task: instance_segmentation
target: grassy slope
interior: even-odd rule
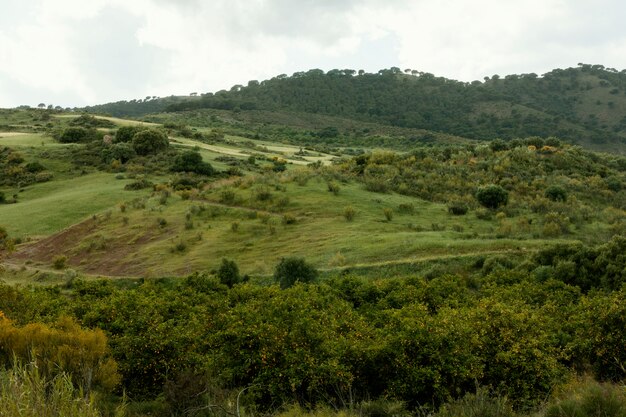
[[[556,241],[541,238],[540,221],[524,232],[497,239],[499,224],[497,220],[480,220],[472,213],[459,217],[448,214],[446,206],[396,194],[382,194],[365,191],[360,183],[341,184],[338,196],[328,192],[326,180],[293,164],[284,174],[268,174],[220,181],[190,200],[183,200],[175,193],[162,205],[158,193],[150,197],[144,192],[123,191],[123,186],[129,180],[117,180],[114,174],[94,172],[79,176],[62,157],[65,145],[53,144],[50,139],[37,134],[19,135],[12,134],[0,140],[9,142],[29,159],[47,156],[42,162],[55,173],[54,181],[28,186],[19,196],[19,204],[0,206],[0,218],[12,236],[52,236],[39,244],[22,248],[22,252],[32,250],[32,260],[39,262],[39,267],[48,268],[55,255],[66,254],[72,267],[86,272],[115,276],[152,276],[175,275],[215,268],[224,257],[236,260],[243,272],[261,275],[270,274],[281,257],[301,255],[321,269],[355,267],[363,268],[402,264],[467,255],[526,252]],[[204,158],[220,170],[229,166],[214,158],[237,153],[242,160],[252,153],[289,158],[299,147],[229,136],[225,145],[209,146],[189,139],[175,138],[178,146],[199,146]],[[581,240],[602,230],[606,225],[588,224],[563,238],[569,240]],[[273,195],[270,202],[260,202],[254,197],[259,188],[265,188]],[[227,206],[221,202],[224,189],[234,192],[236,198]],[[345,206],[352,206],[357,214],[351,223],[343,217]],[[415,206],[415,213],[403,213],[398,209],[401,204]],[[385,207],[394,210],[393,220],[387,221],[383,213]],[[284,215],[295,217],[295,224],[283,224]],[[118,206],[123,200],[127,202],[123,213]],[[327,161],[332,155],[311,157]],[[140,204],[130,203],[139,197],[144,198]],[[308,176],[308,181],[297,181],[299,176]],[[94,213],[100,213],[96,221],[91,219]]]

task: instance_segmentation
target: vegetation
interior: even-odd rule
[[[184,112],[148,116],[158,124],[42,109],[0,110],[0,260],[0,415],[33,409],[32,415],[267,415],[335,417],[396,416],[624,416],[626,284],[626,160],[616,153],[601,154],[567,143],[574,141],[619,145],[622,133],[608,112],[603,124],[579,123],[584,105],[567,100],[604,92],[598,78],[614,86],[617,103],[622,73],[584,66],[539,77],[525,76],[466,84],[394,69],[375,74],[314,71],[200,97],[179,106]],[[164,104],[152,98],[117,107],[138,112]],[[400,97],[417,113],[391,112]],[[448,133],[484,139],[497,132],[501,139],[482,144]]]

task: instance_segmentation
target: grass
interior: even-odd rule
[[[119,276],[160,276],[183,275],[198,270],[210,270],[218,267],[222,257],[235,260],[244,274],[269,275],[282,257],[293,256],[304,257],[321,270],[386,268],[393,265],[416,264],[443,259],[460,258],[483,254],[528,252],[556,241],[527,237],[497,239],[493,234],[495,221],[480,220],[469,214],[462,219],[449,215],[445,206],[395,194],[379,194],[366,191],[357,183],[342,184],[338,195],[329,192],[325,181],[314,178],[302,186],[287,181],[289,173],[275,177],[280,191],[268,186],[272,201],[260,202],[254,199],[256,183],[235,188],[235,201],[231,207],[220,203],[221,187],[209,192],[203,200],[184,200],[174,193],[163,205],[159,194],[144,200],[144,208],[134,208],[128,203],[124,213],[114,208],[108,216],[102,216],[88,229],[62,243],[63,254],[68,255],[69,267],[95,274]],[[11,227],[19,233],[46,234],[70,225],[110,206],[115,202],[133,198],[134,194],[122,190],[122,181],[114,180],[107,174],[93,174],[70,181],[56,183],[57,190],[38,190],[19,204],[0,208],[16,210],[5,214],[12,218]],[[412,204],[415,208],[414,214],[404,214],[397,210],[390,222],[384,217],[383,208],[396,208],[401,204]],[[356,213],[353,221],[347,222],[342,211],[346,205],[354,206]],[[45,207],[52,207],[47,218],[35,225],[28,219],[44,215]],[[462,222],[464,232],[454,231],[449,225]],[[278,201],[286,196],[290,200],[285,206],[277,207]],[[285,214],[296,219],[294,224],[284,224]],[[19,213],[27,210],[29,218],[20,218]],[[436,223],[446,230],[431,230]],[[44,264],[50,266],[52,259],[46,259]],[[73,204],[66,201],[82,202]]]
[[[113,207],[120,202],[140,194],[123,190],[124,186],[129,180],[116,180],[114,174],[100,173],[95,173],[69,179],[58,180],[26,187],[19,195],[17,204],[0,205],[0,220],[11,236],[33,236],[48,235],[59,231],[92,215]]]

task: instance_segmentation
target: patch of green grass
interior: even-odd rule
[[[61,230],[107,208],[113,207],[118,203],[144,193],[124,191],[124,186],[129,180],[116,180],[114,174],[96,173],[73,178],[32,185],[25,188],[23,192],[18,193],[18,204],[0,205],[0,217],[2,224],[12,236],[27,236],[48,235]]]

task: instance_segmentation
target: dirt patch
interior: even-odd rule
[[[105,276],[116,277],[139,276],[143,275],[143,266],[132,256],[142,246],[153,240],[153,234],[148,231],[142,235],[138,236],[123,235],[115,238],[106,240],[102,248],[91,249],[86,243],[93,239],[97,234],[99,222],[93,219],[89,219],[72,226],[54,235],[26,245],[20,246],[16,252],[7,257],[7,261],[12,263],[30,261],[50,266],[56,256],[65,255],[69,266],[86,273]]]

